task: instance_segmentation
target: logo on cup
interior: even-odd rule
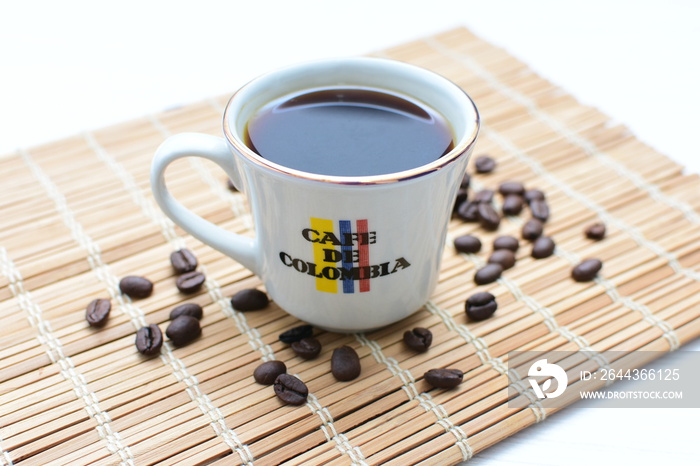
[[[568,379],[566,373],[563,368],[556,364],[548,363],[546,359],[540,359],[531,365],[528,372],[528,376],[533,377],[550,377],[540,386],[532,377],[529,381],[535,394],[539,399],[550,398],[555,398],[561,395],[568,385]],[[556,379],[557,385],[555,390],[551,392],[546,392],[551,386],[552,378]]]
[[[293,257],[284,251],[279,255],[283,264],[299,272],[315,277],[317,290],[330,293],[338,293],[340,282],[342,293],[370,292],[370,279],[393,274],[411,265],[405,258],[401,257],[391,262],[384,262],[377,264],[370,264],[370,248],[377,243],[377,232],[369,229],[368,219],[348,220],[333,220],[310,217],[309,228],[302,229],[301,236],[311,244],[313,260],[305,260]]]
[[[316,277],[316,290],[337,293],[337,282],[341,280],[343,293],[355,293],[355,280],[358,280],[358,292],[370,292],[369,273],[362,273],[362,268],[369,267],[369,246],[376,243],[376,232],[369,231],[367,219],[356,220],[353,232],[353,222],[349,220],[338,220],[338,230],[335,230],[333,221],[328,219],[310,218],[311,228],[303,230],[302,235],[309,241],[313,243],[314,262],[339,264],[341,267],[323,267],[322,277]]]

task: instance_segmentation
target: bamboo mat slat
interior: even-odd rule
[[[495,235],[518,234],[527,216],[505,218],[497,234],[454,219],[450,225],[439,284],[430,302],[421,311],[390,327],[369,334],[343,335],[319,332],[324,351],[316,361],[302,361],[276,337],[299,322],[276,307],[244,314],[233,309],[228,298],[243,288],[262,287],[259,279],[236,263],[188,236],[159,213],[148,185],[151,156],[164,137],[186,130],[219,135],[227,95],[19,152],[0,160],[3,195],[0,207],[0,464],[332,464],[450,464],[465,460],[514,433],[543,420],[555,411],[521,394],[522,409],[508,407],[508,388],[518,385],[506,368],[510,350],[586,350],[589,357],[571,363],[594,370],[608,350],[673,351],[700,334],[700,179],[682,174],[682,167],[644,145],[627,130],[593,108],[586,107],[506,53],[460,28],[375,53],[435,70],[463,87],[476,100],[484,125],[474,155],[491,154],[499,164],[493,174],[473,176],[472,189],[493,188],[511,178],[545,191],[553,214],[545,230],[558,244],[553,257],[534,261],[525,242],[517,253],[518,263],[493,284],[476,287],[471,277],[485,262]],[[168,173],[170,190],[201,216],[240,234],[253,235],[253,222],[243,196],[227,190],[223,173],[204,160],[177,161]],[[167,326],[169,309],[186,300],[204,306],[203,337],[182,349],[166,344],[160,357],[145,359],[134,350],[134,331],[149,322]],[[311,389],[306,407],[282,406],[269,387],[261,387],[252,380],[253,368],[269,358],[283,360]],[[194,250],[207,277],[206,288],[191,297],[178,293],[168,258],[171,251],[183,247]],[[350,383],[337,383],[329,372],[331,350],[344,343],[357,349],[363,363],[362,377]],[[473,324],[464,317],[464,300],[478,289],[495,294],[500,307],[493,318]],[[153,296],[133,302],[118,293],[118,278],[131,274],[145,275],[156,284]],[[457,367],[465,372],[465,382],[453,390],[430,389],[421,374],[435,367]],[[112,298],[113,312],[106,327],[92,330],[84,320],[85,306],[96,297]],[[414,354],[402,345],[402,332],[418,325],[432,330],[435,342],[426,354]],[[603,259],[604,269],[593,283],[577,283],[569,278],[571,267],[587,256]],[[478,255],[458,254],[451,245],[452,238],[470,232],[480,237],[485,247]],[[582,228],[597,220],[607,223],[608,236],[597,243],[583,238]]]

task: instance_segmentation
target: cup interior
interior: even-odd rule
[[[454,83],[439,75],[425,69],[397,61],[377,58],[354,57],[323,60],[292,66],[268,73],[251,81],[236,92],[229,101],[224,116],[224,134],[237,151],[252,162],[286,174],[325,181],[344,183],[360,182],[364,183],[383,182],[411,177],[430,172],[466,153],[476,140],[479,126],[479,116],[475,105],[468,95]],[[455,141],[453,150],[433,162],[417,168],[393,174],[358,177],[329,176],[302,172],[276,164],[261,157],[244,144],[245,125],[259,109],[269,102],[295,92],[329,86],[370,87],[406,95],[423,102],[443,115],[448,121],[454,133]]]

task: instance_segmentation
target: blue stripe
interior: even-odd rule
[[[346,258],[352,258],[352,252],[353,248],[352,245],[348,246],[341,246],[341,251],[343,256],[343,260],[342,264],[344,269],[348,270],[352,269],[353,265],[351,261],[347,263]],[[352,225],[351,221],[345,220],[339,220],[339,228],[341,239],[346,234],[352,233]],[[343,279],[343,293],[354,293],[354,281],[351,279]]]

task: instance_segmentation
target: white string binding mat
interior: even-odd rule
[[[328,442],[333,442],[336,448],[341,454],[349,457],[352,465],[363,466],[367,466],[364,456],[359,448],[351,445],[345,434],[340,433],[336,430],[333,417],[327,408],[322,406],[315,395],[309,392],[306,405],[312,413],[319,417],[322,423],[320,427]],[[295,374],[293,375],[300,379],[299,375]]]
[[[612,225],[625,232],[641,246],[647,248],[657,255],[666,259],[670,267],[677,273],[682,274],[696,281],[700,281],[700,272],[682,266],[674,253],[666,251],[662,246],[655,242],[646,238],[639,229],[613,216],[602,206],[589,199],[585,194],[579,192],[547,171],[542,165],[513,144],[505,137],[497,132],[482,125],[482,130],[485,136],[495,141],[507,152],[515,156],[529,167],[537,174],[569,196],[596,213],[601,220],[608,225]]]
[[[69,208],[64,197],[52,181],[32,159],[28,152],[22,150],[21,157],[54,203],[65,225],[70,229],[73,236],[80,246],[87,251],[90,265],[99,280],[104,283],[111,297],[118,302],[120,309],[128,315],[135,330],[147,326],[143,311],[133,304],[128,296],[123,295],[119,289],[117,277],[110,270],[108,264],[103,263],[99,246],[86,233]],[[164,340],[161,351],[160,358],[165,365],[170,366],[176,379],[187,386],[186,392],[197,406],[210,421],[211,426],[217,435],[239,455],[244,464],[252,464],[252,458],[246,446],[242,444],[235,433],[225,425],[223,415],[212,403],[210,399],[201,391],[197,378],[188,372],[183,362],[174,355],[170,344]]]
[[[234,319],[242,333],[250,337],[250,343],[254,350],[262,352],[261,361],[275,360],[275,355],[270,346],[263,343],[258,330],[249,326],[243,313],[235,310],[228,299],[224,298],[219,287],[213,279],[207,278],[207,288],[213,300],[219,304],[225,315]],[[359,448],[353,447],[343,434],[338,434],[333,423],[333,418],[327,408],[323,407],[312,393],[309,393],[306,405],[312,412],[318,416],[322,423],[321,428],[326,436],[328,442],[333,442],[338,450],[344,455],[350,457],[354,464],[363,465],[364,458]],[[202,165],[200,160],[194,157],[189,157],[200,176],[210,188],[213,193],[233,207],[234,215],[245,219],[245,225],[252,230],[252,220],[242,204],[240,195],[234,195],[227,192],[222,188],[222,183],[217,181],[206,168]],[[148,119],[165,138],[173,135],[168,128],[153,115]],[[327,434],[330,430],[332,435]]]
[[[130,174],[104,150],[90,133],[86,133],[86,137],[94,150],[100,157],[119,177],[123,182],[133,201],[141,208],[144,215],[157,225],[161,226],[161,230],[165,238],[171,245],[173,250],[178,250],[185,247],[185,241],[175,233],[172,222],[164,216],[160,210],[156,209],[152,202],[144,196],[135,184]],[[234,320],[242,334],[248,336],[249,342],[253,349],[262,353],[262,360],[274,359],[274,354],[269,346],[263,343],[257,330],[249,327],[243,314],[234,310],[231,305],[229,300],[223,297],[221,289],[216,281],[207,274],[205,266],[201,264],[200,269],[206,276],[205,286],[212,300],[218,304],[226,315]],[[217,421],[219,427],[216,431],[221,432],[227,431],[223,422],[223,415],[219,414]],[[251,462],[253,458],[247,446],[237,444],[231,449],[236,452],[236,448],[245,448]]]
[[[605,291],[614,303],[619,303],[641,314],[646,322],[657,327],[663,332],[663,337],[668,341],[671,352],[677,350],[680,346],[680,341],[675,331],[671,325],[654,315],[652,311],[646,306],[637,302],[629,296],[622,296],[614,283],[606,278],[599,276],[594,281],[606,289]],[[537,312],[542,312],[545,317],[545,322],[551,330],[556,331],[566,338],[578,344],[586,355],[595,359],[599,366],[604,369],[609,369],[609,364],[602,355],[593,350],[583,337],[576,334],[566,327],[560,327],[555,320],[551,322],[552,328],[548,322],[550,311],[538,303],[531,297],[524,295],[515,283],[505,277],[501,277],[500,282],[507,286],[518,300],[522,300],[530,307]],[[554,255],[566,260],[572,267],[581,262],[582,258],[558,245],[554,251]],[[512,215],[508,220],[518,225],[522,225],[522,219]],[[478,181],[472,180],[475,189],[480,190],[484,188]],[[484,263],[477,263],[477,258],[465,255],[479,267]],[[551,319],[555,319],[552,314]],[[613,381],[608,381],[608,385]]]
[[[546,418],[560,409],[538,398],[520,368],[507,368],[510,351],[595,349],[617,366],[607,349],[652,349],[662,354],[700,336],[700,281],[692,278],[700,269],[700,228],[680,203],[669,208],[671,199],[699,208],[693,197],[698,179],[684,175],[678,166],[567,93],[541,78],[505,51],[474,37],[469,31],[458,29],[435,35],[433,40],[458,55],[449,56],[419,39],[378,53],[437,71],[472,92],[484,118],[478,151],[492,152],[499,165],[492,174],[473,176],[474,188],[514,179],[545,190],[553,213],[544,230],[558,243],[551,258],[537,261],[528,257],[531,244],[521,241],[517,265],[491,284],[476,287],[471,278],[492,248],[487,243],[499,235],[518,235],[526,216],[504,217],[498,233],[479,232],[480,227],[452,220],[449,238],[471,232],[487,242],[473,260],[446,249],[433,302],[401,324],[358,336],[315,332],[325,351],[316,361],[301,361],[276,335],[298,323],[274,304],[263,312],[241,312],[231,306],[230,295],[242,288],[263,287],[249,271],[195,241],[161,216],[148,187],[148,172],[155,148],[172,132],[196,131],[220,136],[224,96],[33,148],[28,161],[21,153],[3,160],[0,242],[22,276],[22,290],[32,292],[27,301],[13,294],[9,278],[0,270],[0,442],[0,465],[25,463],[118,464],[121,459],[98,434],[98,421],[86,414],[86,400],[76,397],[69,365],[50,362],[51,338],[30,325],[28,306],[35,304],[64,355],[95,395],[112,428],[136,463],[243,463],[245,457],[257,464],[454,464],[477,455],[507,437]],[[193,159],[172,167],[168,184],[183,202],[209,220],[248,236],[255,232],[245,195],[229,189],[225,173],[206,161]],[[165,324],[170,308],[192,300],[206,307],[203,339],[171,351],[179,359],[141,357],[133,347],[134,329],[146,323]],[[275,359],[286,362],[290,373],[299,373],[312,392],[305,407],[283,406],[268,387],[258,387],[251,375],[257,364]],[[197,254],[206,282],[198,293],[188,296],[176,290],[167,255],[186,243]],[[334,345],[354,346],[361,357],[362,375],[348,384],[336,381],[326,365]],[[464,318],[464,299],[482,289],[494,293],[501,311],[482,323]],[[119,292],[118,278],[135,269],[155,281],[154,297],[133,301]],[[98,295],[112,300],[113,313],[105,329],[88,329],[80,309]],[[429,388],[422,375],[431,368],[464,369],[464,382],[454,389]],[[583,284],[567,279],[580,258],[597,257],[605,262],[599,277]],[[402,342],[403,331],[420,326],[432,330],[434,343],[426,353],[416,354]],[[501,84],[530,99],[537,113],[473,72],[459,58],[466,54]],[[592,221],[604,221],[609,228],[604,241],[589,241],[581,232]],[[596,369],[596,353],[575,354],[570,371]],[[605,213],[634,229],[626,231],[605,219]],[[560,400],[566,405],[575,401],[574,390]],[[617,162],[635,174],[625,177]],[[238,437],[226,441],[227,427]]]
[[[86,138],[90,146],[99,157],[119,178],[123,183],[125,189],[129,192],[134,203],[141,208],[142,213],[153,223],[161,227],[161,233],[170,244],[173,251],[177,251],[186,247],[185,241],[175,231],[173,222],[162,213],[149,198],[145,196],[135,183],[131,174],[102,147],[91,133],[86,133]],[[199,269],[206,275],[205,286],[213,301],[217,303],[226,315],[233,318],[242,334],[247,335],[250,339],[249,343],[254,349],[262,352],[264,360],[270,359],[271,349],[261,341],[259,332],[249,327],[243,314],[234,310],[228,300],[224,298],[220,287],[217,282],[206,273],[206,268],[203,263]]]
[[[545,306],[541,305],[536,299],[523,293],[521,289],[514,281],[502,276],[496,281],[506,287],[516,300],[523,303],[543,318],[543,322],[547,327],[550,332],[555,332],[559,334],[568,341],[576,344],[584,355],[589,359],[595,362],[599,368],[606,370],[610,368],[610,363],[601,353],[592,348],[588,341],[582,336],[577,334],[566,327],[559,325],[552,311]],[[472,254],[462,254],[460,255],[474,264],[478,268],[486,264],[482,259]]]
[[[459,449],[462,454],[463,461],[467,461],[472,457],[473,453],[472,449],[468,442],[468,437],[464,431],[449,419],[449,415],[443,406],[434,402],[428,393],[418,393],[415,384],[415,379],[410,370],[402,369],[395,359],[384,355],[381,347],[376,341],[368,339],[363,333],[358,333],[354,336],[360,344],[369,348],[373,356],[377,362],[382,364],[396,377],[402,382],[402,389],[407,395],[409,400],[417,400],[419,404],[426,412],[432,412],[436,417],[436,424],[440,425],[445,431],[454,435],[456,440],[455,444]]]
[[[696,281],[700,281],[700,274],[692,269],[682,267],[675,254],[666,251],[659,245],[645,238],[637,228],[631,226],[609,214],[606,210],[566,184],[545,170],[538,162],[531,158],[507,139],[495,131],[481,127],[485,135],[498,143],[503,149],[528,165],[535,174],[539,175],[594,212],[607,224],[614,225],[632,237],[639,245],[647,247],[657,255],[666,259],[674,271]],[[641,313],[649,324],[659,327],[662,331],[669,344],[671,351],[677,350],[680,345],[678,337],[671,325],[654,316],[652,312],[647,307],[637,303],[631,298],[621,296],[613,283],[603,277],[598,277],[597,283],[605,287],[607,294],[616,302],[620,302],[631,309]],[[558,246],[554,252],[574,266],[580,262],[580,258]]]
[[[681,273],[696,281],[700,281],[700,272],[682,266],[675,254],[668,252],[656,242],[646,239],[639,229],[613,216],[605,209],[551,174],[538,162],[517,147],[504,136],[496,131],[482,124],[481,130],[485,136],[495,141],[507,152],[513,155],[526,164],[536,173],[561,190],[593,211],[606,223],[625,231],[639,244],[651,250],[656,254],[666,259],[675,272]],[[489,84],[494,89],[526,108],[530,114],[547,124],[564,137],[570,137],[572,133],[568,128],[562,130],[563,126],[543,112],[539,110],[532,100],[528,97],[502,83],[491,73],[484,68],[473,58],[445,47],[436,38],[427,38],[423,41],[432,48],[460,63]],[[698,223],[700,218],[691,206],[677,201],[661,193],[658,188],[644,181],[641,189],[654,188],[646,191],[651,197],[673,208],[679,208],[691,222]],[[578,136],[569,140],[583,149],[594,147],[593,143]],[[615,162],[618,170],[633,181],[640,178],[636,173],[632,172],[622,165]],[[612,158],[608,156],[601,158],[605,161],[614,162]],[[596,155],[603,154],[596,149],[592,154]],[[694,214],[689,217],[686,212]]]
[[[496,372],[507,377],[509,383],[508,387],[512,387],[522,395],[528,398],[530,402],[528,406],[531,410],[535,417],[535,421],[538,423],[546,419],[547,414],[531,387],[525,386],[517,372],[512,370],[508,370],[506,366],[500,358],[495,358],[491,356],[488,350],[488,346],[483,339],[472,334],[469,330],[466,325],[456,323],[450,313],[441,308],[431,301],[424,306],[427,310],[441,319],[447,328],[457,333],[463,338],[466,343],[474,345],[476,349],[476,353],[484,364],[490,365]]]
[[[97,396],[90,388],[82,373],[78,371],[71,358],[65,355],[62,344],[51,329],[49,322],[44,319],[41,308],[35,303],[29,291],[25,290],[21,273],[9,257],[5,248],[0,247],[0,270],[4,276],[8,278],[10,291],[17,298],[19,307],[24,311],[31,326],[38,331],[37,337],[46,350],[51,362],[58,365],[63,378],[71,384],[76,397],[83,402],[85,411],[97,423],[96,430],[99,436],[106,444],[106,448],[113,454],[119,457],[119,464],[125,466],[134,466],[134,458],[128,445],[124,444],[119,433],[112,428],[109,414],[101,408]],[[7,464],[13,464],[8,454],[3,451],[0,457],[7,460]]]
[[[8,452],[3,449],[0,448],[0,466],[13,466],[13,463],[11,458]]]
[[[646,181],[641,176],[596,147],[593,142],[573,131],[560,121],[551,116],[539,108],[535,102],[529,97],[501,82],[498,78],[483,67],[472,57],[446,47],[434,38],[425,38],[425,43],[442,54],[451,58],[465,65],[473,72],[486,81],[495,89],[515,102],[519,103],[526,108],[529,114],[546,124],[553,130],[581,149],[587,154],[596,158],[633,183],[637,187],[647,192],[649,196],[656,200],[682,212],[688,221],[700,225],[700,215],[693,207],[686,203],[675,199],[665,194],[655,185]]]
[[[88,132],[84,135],[89,145],[102,161],[118,176],[132,200],[149,220],[161,228],[161,232],[166,241],[170,244],[173,251],[177,251],[186,247],[185,241],[175,231],[173,222],[168,218],[143,194],[134,181],[130,173],[101,146],[93,134]],[[229,300],[225,299],[217,282],[206,274],[206,267],[201,263],[200,270],[206,275],[205,286],[212,300],[218,304],[226,315],[233,317],[241,333],[249,337],[249,345],[263,353],[263,359],[267,360],[272,352],[268,345],[264,345],[257,330],[249,328],[243,315],[233,310]],[[233,452],[243,452],[242,458],[248,463],[252,464],[253,458],[247,445],[242,444],[233,430],[226,427],[223,414],[212,405],[211,410],[217,415],[211,421],[215,431],[229,446]],[[208,415],[209,410],[203,410],[203,414]]]

